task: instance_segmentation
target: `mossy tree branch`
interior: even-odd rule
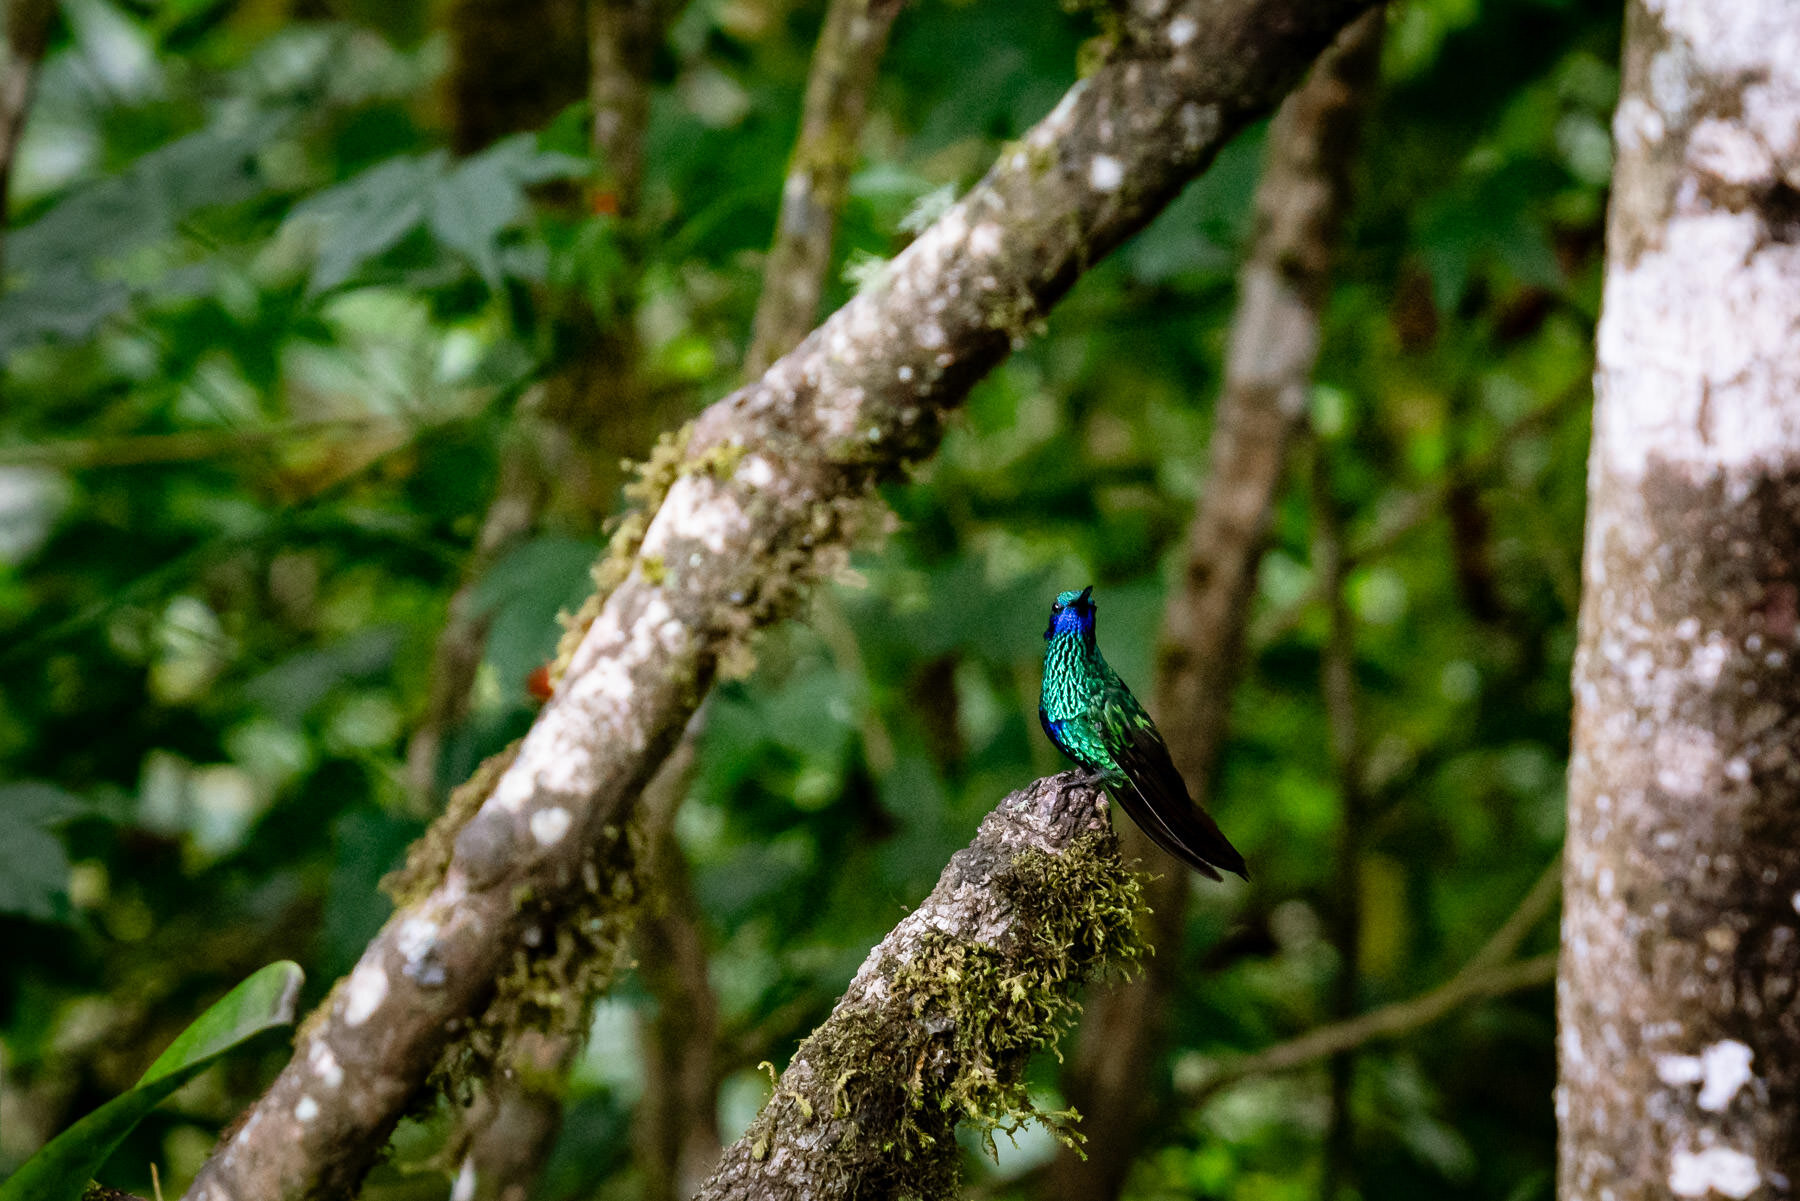
[[[556,692],[479,809],[458,829],[439,833],[451,848],[444,874],[401,907],[365,951],[355,970],[299,1033],[294,1058],[196,1178],[188,1201],[286,1201],[351,1192],[434,1067],[485,1012],[518,955],[560,931],[557,914],[612,914],[623,830],[643,785],[675,742],[719,670],[744,654],[749,635],[787,614],[812,581],[837,569],[874,510],[873,486],[935,450],[947,414],[1088,268],[1159,212],[1244,124],[1267,111],[1345,23],[1367,6],[1360,0],[1188,0],[1121,23],[1116,50],[865,290],[754,383],[719,401],[653,456],[638,494],[644,513],[626,521],[598,575],[606,582],[571,629]]]
[[[700,1201],[953,1196],[957,1173],[956,1125],[967,1121],[990,1133],[1036,1119],[1060,1128],[1067,1115],[1037,1113],[1026,1095],[1020,1076],[1031,1053],[1054,1045],[1076,1009],[1075,990],[1099,970],[1139,958],[1140,882],[1121,866],[1107,816],[1107,798],[1070,772],[1038,781],[1000,801],[969,846],[954,856],[930,896],[873,949],[829,1018],[798,1050],[760,1116],[724,1157],[699,1194]]]

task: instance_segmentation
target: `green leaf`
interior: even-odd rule
[[[426,203],[447,159],[441,151],[427,155],[392,158],[296,206],[288,220],[315,223],[319,226],[318,249],[311,284],[313,291],[326,291],[345,283],[365,264],[393,248],[426,219]]]
[[[28,1160],[0,1189],[0,1201],[78,1201],[89,1181],[131,1130],[161,1102],[223,1055],[268,1029],[292,1024],[303,973],[296,963],[280,960],[247,978],[182,1032],[131,1089],[75,1123]]]
[[[533,184],[581,175],[588,169],[584,160],[569,155],[539,152],[531,135],[520,134],[504,140],[480,154],[468,158],[447,172],[432,191],[428,219],[432,233],[444,244],[467,257],[490,287],[499,288],[502,274],[500,234],[517,223],[526,210],[526,189]]]
[[[63,843],[51,830],[55,826],[87,811],[87,805],[81,799],[48,784],[29,782],[0,786],[0,911],[44,921],[65,920],[68,914],[69,863]]]
[[[441,242],[466,256],[490,287],[499,288],[501,280],[498,238],[502,231],[514,223],[525,208],[522,188],[504,158],[489,153],[472,158],[456,166],[437,183],[432,193],[429,217],[431,231]]]

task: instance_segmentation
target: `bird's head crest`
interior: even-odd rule
[[[1060,592],[1053,603],[1049,624],[1045,632],[1046,639],[1053,637],[1056,633],[1072,631],[1090,635],[1094,626],[1095,606],[1091,597],[1092,585],[1078,591],[1070,590]]]

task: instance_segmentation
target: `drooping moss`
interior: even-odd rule
[[[1022,1078],[1031,1055],[1055,1047],[1079,1010],[1076,988],[1108,968],[1130,970],[1147,949],[1138,934],[1143,906],[1141,882],[1120,864],[1115,837],[1107,833],[1083,836],[1058,855],[1032,850],[1022,853],[989,885],[1006,900],[1014,915],[1004,938],[994,946],[932,929],[913,945],[905,962],[880,965],[891,983],[878,1001],[842,1008],[803,1045],[775,1095],[749,1131],[752,1158],[760,1160],[796,1125],[831,1122],[825,1141],[806,1140],[820,1183],[865,1197],[954,1197],[958,1177],[955,1127],[969,1122],[993,1151],[993,1136],[1037,1121],[1073,1145],[1076,1113],[1043,1111],[1031,1101]]]
[[[479,1081],[490,1078],[498,1067],[516,1071],[521,1060],[512,1050],[522,1032],[537,1031],[578,1039],[584,1033],[591,1002],[609,989],[622,965],[624,948],[637,910],[638,895],[632,839],[624,831],[602,841],[583,864],[580,888],[573,902],[554,907],[532,894],[519,896],[525,930],[509,968],[499,977],[492,1000],[440,1060],[432,1079],[433,1088],[466,1103]]]
[[[622,488],[629,507],[614,527],[607,549],[591,571],[595,589],[574,614],[563,615],[564,630],[549,674],[552,687],[560,682],[582,637],[603,608],[607,598],[629,576],[649,525],[669,490],[683,474],[692,427],[690,423],[660,437],[646,460],[633,466],[634,476]]]

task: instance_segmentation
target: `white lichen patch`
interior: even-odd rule
[[[389,980],[385,970],[377,963],[364,963],[357,967],[346,984],[343,1017],[345,1024],[351,1027],[357,1027],[365,1023],[380,1008],[389,991]]]
[[[1696,1151],[1677,1150],[1671,1155],[1668,1186],[1675,1195],[1686,1197],[1703,1197],[1713,1191],[1740,1201],[1756,1190],[1761,1182],[1761,1174],[1754,1157],[1732,1148],[1716,1146]]]
[[[1003,244],[1003,232],[998,222],[984,221],[974,227],[970,232],[967,243],[970,254],[976,257],[989,258],[999,254]]]
[[[1776,165],[1767,147],[1741,124],[1708,118],[1699,122],[1690,133],[1687,143],[1688,166],[1731,184],[1748,185],[1772,179]]]
[[[1660,731],[1655,742],[1656,782],[1663,790],[1676,796],[1696,796],[1708,789],[1718,772],[1720,757],[1715,736],[1705,728],[1689,725],[1676,725]]]
[[[334,1090],[342,1084],[344,1077],[344,1072],[328,1045],[322,1041],[314,1043],[308,1057],[308,1063],[319,1082],[328,1090]]]
[[[1120,160],[1110,155],[1095,155],[1091,161],[1088,176],[1090,186],[1096,191],[1106,193],[1116,191],[1124,182],[1124,166]]]
[[[1659,113],[1640,97],[1633,95],[1622,99],[1616,109],[1613,120],[1613,135],[1617,148],[1622,151],[1637,152],[1661,142],[1667,131],[1666,122]]]
[[[402,922],[396,934],[396,945],[404,960],[404,970],[410,975],[414,974],[422,962],[435,950],[439,931],[437,923],[427,918],[414,916]]]
[[[723,554],[732,543],[743,535],[747,523],[742,510],[728,491],[718,487],[709,478],[690,476],[677,482],[669,491],[645,535],[640,551],[640,557],[665,555],[672,540],[695,540],[713,554]]]
[[[1745,1044],[1733,1039],[1726,1039],[1709,1046],[1702,1052],[1703,1084],[1697,1102],[1701,1108],[1710,1112],[1721,1112],[1727,1108],[1740,1089],[1752,1079],[1751,1065],[1754,1052]]]
[[[529,820],[529,829],[534,839],[540,846],[548,848],[560,842],[572,825],[572,818],[568,810],[560,806],[552,806],[533,813]]]
[[[737,478],[753,488],[764,489],[774,482],[775,473],[768,460],[763,455],[751,454],[745,456],[739,463],[736,473]]]
[[[1716,684],[1731,653],[1731,648],[1727,640],[1715,633],[1693,649],[1689,665],[1695,679],[1703,686],[1710,687]]]
[[[1666,219],[1642,231],[1646,245],[1632,258],[1615,252],[1609,265],[1597,351],[1599,392],[1594,443],[1608,468],[1634,478],[1658,460],[1691,467],[1698,478],[1766,466],[1800,454],[1800,380],[1790,368],[1800,354],[1800,245],[1769,235],[1757,203],[1723,197],[1713,180],[1751,191],[1775,179],[1786,148],[1800,141],[1800,77],[1783,67],[1800,55],[1800,23],[1782,6],[1719,4],[1711,0],[1649,0],[1667,38],[1648,66],[1642,91],[1622,98],[1615,121],[1622,180],[1642,178],[1648,144],[1684,131],[1685,160],[1667,192],[1673,203]],[[1732,112],[1707,112],[1706,98],[1719,88],[1744,98]]]
[[[318,1102],[309,1095],[302,1095],[294,1108],[294,1118],[303,1125],[309,1123],[317,1117],[319,1110]]]

